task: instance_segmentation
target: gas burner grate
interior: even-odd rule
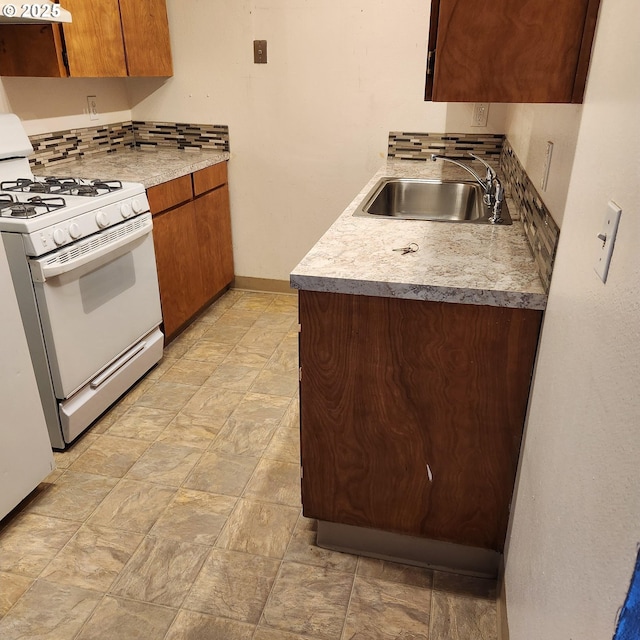
[[[58,195],[70,195],[86,197],[95,197],[122,189],[122,182],[118,180],[107,180],[97,179],[91,180],[69,177],[46,177],[42,178],[19,178],[12,180],[0,182],[0,190],[12,192],[35,193]]]
[[[27,218],[31,218],[51,212],[66,206],[65,198],[59,197],[54,197],[44,198],[40,196],[34,196],[24,201],[20,201],[14,199],[6,200],[4,195],[0,197],[0,216],[6,217]]]

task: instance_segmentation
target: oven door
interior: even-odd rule
[[[30,265],[55,394],[60,399],[67,398],[115,361],[143,336],[161,323],[161,313],[150,214],[144,215],[108,229],[44,257],[30,260]]]

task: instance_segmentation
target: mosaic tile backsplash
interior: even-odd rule
[[[390,132],[389,136],[388,157],[411,160],[429,160],[432,153],[439,153],[458,160],[475,162],[467,154],[472,153],[482,158],[501,172],[504,177],[506,193],[512,199],[519,211],[520,217],[545,290],[548,292],[560,230],[536,190],[505,136],[500,134],[415,133],[409,132]]]
[[[206,149],[229,151],[229,131],[226,125],[167,123],[133,121],[36,135],[29,137],[35,152],[30,158],[31,167],[41,167],[102,153],[112,153],[123,147],[160,147]]]

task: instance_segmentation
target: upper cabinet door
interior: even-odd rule
[[[127,69],[118,0],[65,0],[65,8],[71,11],[73,22],[63,25],[69,72],[70,77],[127,77]]]
[[[168,23],[165,0],[120,0],[120,8],[129,76],[171,76],[173,72]]]
[[[426,99],[436,101],[481,102],[522,102],[577,103],[582,102],[599,4],[599,0],[432,0]]]

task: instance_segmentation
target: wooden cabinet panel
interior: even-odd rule
[[[67,53],[70,77],[127,77],[127,71],[118,0],[65,0],[65,8],[72,12],[73,22],[64,24],[63,29]]]
[[[171,76],[173,72],[169,32],[165,0],[120,0],[120,7],[128,70],[129,76]]]
[[[147,196],[152,213],[158,213],[184,202],[191,200],[193,195],[192,191],[191,176],[186,175],[150,188],[147,191]]]
[[[59,25],[19,25],[1,24],[0,29],[0,75],[5,76],[66,77],[67,71],[63,60],[61,34]]]
[[[233,281],[234,273],[228,187],[225,185],[194,200],[201,253],[201,266],[203,278],[203,305]]]
[[[304,514],[309,517],[498,550],[503,548],[535,353],[542,314],[538,311],[300,291],[301,426],[302,490]]]
[[[199,300],[203,286],[198,252],[194,250],[198,242],[198,231],[196,227],[193,202],[189,202],[168,212],[153,217],[154,224],[153,233],[165,335],[169,338],[194,315],[194,301]]]
[[[193,173],[193,187],[194,195],[198,196],[207,191],[214,189],[227,183],[227,166],[225,161],[211,166]]]
[[[497,102],[582,102],[598,9],[600,0],[533,0],[529,2],[514,2],[510,0],[432,0],[429,51],[435,50],[435,76],[427,79],[427,99],[438,101]]]

